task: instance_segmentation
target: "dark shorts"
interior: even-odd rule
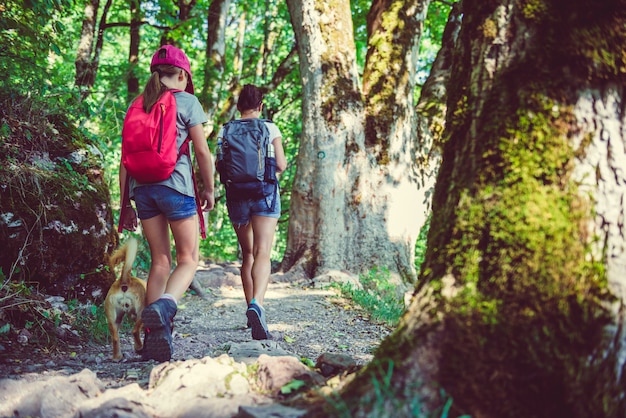
[[[279,193],[277,192],[266,198],[255,200],[246,199],[233,201],[227,200],[227,206],[228,212],[231,222],[235,225],[245,225],[249,223],[252,216],[261,216],[275,218],[279,218],[281,210],[280,197]]]
[[[187,196],[169,187],[162,185],[145,185],[134,188],[134,196],[137,212],[139,219],[148,219],[162,214],[169,220],[173,221],[187,218],[193,216],[197,213],[196,203],[194,197]]]

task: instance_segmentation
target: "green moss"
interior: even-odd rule
[[[364,90],[367,95],[365,136],[367,145],[372,146],[379,150],[377,157],[379,165],[386,165],[389,161],[388,150],[390,134],[389,130],[398,116],[396,108],[390,104],[396,101],[395,96],[401,91],[406,91],[410,83],[412,68],[408,68],[402,63],[408,54],[420,25],[414,24],[414,16],[419,10],[410,10],[404,1],[392,1],[380,17],[380,29],[371,34],[366,67],[363,77],[364,81]]]
[[[450,106],[446,123],[447,140],[438,182],[433,201],[433,218],[429,232],[428,249],[418,286],[431,289],[439,305],[432,309],[432,317],[444,327],[439,382],[464,408],[457,413],[487,413],[497,417],[624,416],[623,385],[616,376],[617,354],[621,347],[606,339],[605,329],[614,319],[608,309],[615,300],[608,287],[604,258],[589,248],[592,242],[601,242],[601,237],[587,237],[589,224],[595,220],[593,196],[584,195],[570,176],[578,158],[583,157],[593,138],[587,134],[574,150],[571,135],[580,135],[580,124],[572,112],[581,90],[602,89],[608,81],[617,85],[624,82],[624,49],[626,30],[623,8],[612,2],[568,2],[530,0],[518,3],[512,24],[521,23],[532,42],[495,73],[488,86],[476,85],[475,51],[485,50],[486,21],[493,18],[492,2],[469,1],[460,40],[463,46],[457,59],[467,65],[455,67],[448,90]],[[411,337],[394,335],[394,344],[418,344],[428,326],[420,327]],[[391,350],[384,353],[397,359]],[[454,287],[445,284],[451,278]]]
[[[112,273],[105,269],[106,253],[117,245],[117,235],[113,229],[108,187],[104,181],[102,163],[90,150],[95,148],[93,142],[64,115],[49,111],[58,107],[40,100],[39,95],[23,96],[6,92],[0,96],[2,120],[7,121],[0,134],[0,157],[5,157],[8,163],[0,166],[0,183],[4,191],[0,205],[11,223],[0,224],[0,234],[5,248],[0,257],[0,266],[5,271],[12,271],[11,281],[37,282],[40,290],[82,300],[98,295],[106,294],[105,290],[114,278]],[[11,265],[19,265],[24,268],[12,270]]]
[[[431,282],[444,307],[447,335],[442,352],[441,382],[453,397],[508,416],[506,411],[525,411],[531,415],[537,411],[530,400],[551,399],[558,409],[541,411],[542,416],[576,407],[576,402],[566,397],[581,389],[580,370],[611,369],[606,365],[616,359],[610,356],[584,365],[580,363],[607,346],[602,329],[612,320],[606,304],[614,300],[608,289],[603,259],[593,259],[587,242],[580,241],[583,225],[593,217],[592,202],[582,198],[575,183],[569,179],[572,158],[578,150],[573,150],[567,141],[573,118],[570,107],[560,105],[540,95],[522,93],[519,101],[526,105],[508,118],[497,118],[487,132],[502,132],[501,136],[492,138],[479,158],[478,166],[492,167],[479,173],[477,189],[467,189],[461,194],[453,215],[454,229],[441,228],[438,233],[451,234],[440,257],[455,281],[456,291],[452,296],[445,294],[444,275]],[[458,376],[472,376],[472,381],[459,384]]]

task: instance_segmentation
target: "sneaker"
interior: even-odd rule
[[[246,313],[248,320],[252,329],[252,338],[256,340],[260,340],[271,339],[271,334],[269,333],[265,318],[265,310],[260,306],[254,303],[250,304]]]
[[[173,319],[177,311],[176,305],[172,300],[166,299],[160,299],[145,307],[141,315],[145,331],[144,346],[142,352],[142,360],[155,360],[161,362],[169,361],[173,353],[172,338],[172,329]]]

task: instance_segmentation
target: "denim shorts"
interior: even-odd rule
[[[137,212],[139,219],[148,219],[162,214],[169,220],[173,221],[187,218],[193,216],[197,213],[196,202],[194,197],[187,196],[169,187],[162,185],[145,185],[134,188],[134,196]]]
[[[277,190],[277,192],[268,197],[257,200],[248,199],[231,201],[227,200],[227,206],[228,212],[231,222],[235,225],[245,225],[249,223],[252,216],[261,216],[273,218],[279,218],[281,211],[280,196]]]

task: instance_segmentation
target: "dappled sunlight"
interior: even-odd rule
[[[371,322],[365,313],[340,296],[335,288],[304,288],[295,284],[278,282],[269,284],[263,305],[266,311],[268,328],[274,339],[283,349],[314,361],[324,353],[339,353],[349,355],[359,364],[365,364],[373,359],[373,353],[380,343],[391,331],[389,327]],[[246,306],[242,287],[238,285],[207,288],[208,297],[203,303],[205,308],[198,310],[195,296],[191,296],[189,301],[183,300],[180,312],[182,316],[193,316],[195,321],[199,321],[206,330],[202,332],[190,333],[188,338],[199,340],[198,334],[206,334],[208,341],[221,341],[224,346],[251,340],[250,329],[246,327]],[[208,349],[219,349],[219,344],[212,343]]]
[[[417,237],[421,228],[425,223],[427,219],[427,206],[425,202],[425,187],[421,190],[416,190],[416,185],[406,180],[402,180],[399,184],[395,185],[387,210],[387,230],[390,237],[408,239],[408,237]]]

